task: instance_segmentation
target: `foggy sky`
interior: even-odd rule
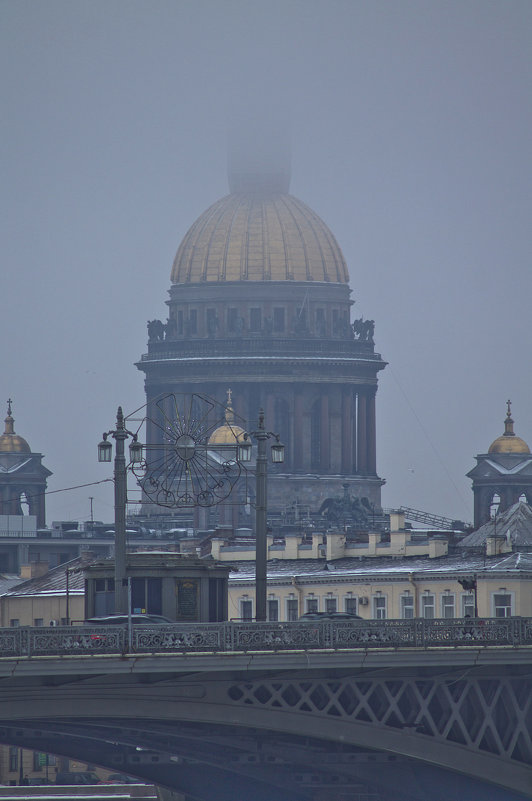
[[[143,404],[143,378],[133,364],[146,349],[146,320],[165,318],[172,259],[187,228],[208,205],[227,193],[227,134],[241,110],[289,119],[292,144],[292,193],[313,208],[334,231],[349,266],[356,316],[376,319],[376,348],[390,364],[381,375],[377,399],[378,471],[385,480],[383,506],[406,505],[472,521],[472,494],[465,474],[503,428],[506,401],[512,398],[516,432],[532,445],[531,364],[531,191],[532,3],[528,0],[363,1],[355,0],[90,0],[4,0],[0,5],[2,99],[2,276],[0,416],[4,418],[7,398],[12,397],[15,428],[53,471],[49,491],[108,479],[110,468],[96,462],[96,446],[104,429],[113,427],[118,403],[128,412]],[[92,495],[95,519],[113,520],[111,483],[47,496],[47,519],[88,519]]]

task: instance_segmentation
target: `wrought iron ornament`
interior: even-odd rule
[[[196,394],[169,394],[159,399],[155,405],[156,411],[154,417],[146,418],[160,433],[160,444],[146,444],[144,461],[132,465],[132,470],[145,496],[155,504],[167,508],[210,507],[227,499],[244,470],[237,458],[237,437],[242,428],[234,423],[234,413],[229,420],[226,407],[208,396]],[[225,425],[234,435],[234,444],[208,444],[213,432]]]

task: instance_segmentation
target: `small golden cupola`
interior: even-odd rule
[[[513,429],[514,421],[511,416],[511,401],[507,400],[507,415],[505,419],[505,429],[503,434],[493,441],[489,448],[488,453],[530,454],[530,449],[526,442],[515,434]]]
[[[24,438],[16,434],[14,430],[14,419],[11,413],[11,406],[12,402],[10,398],[7,403],[8,403],[7,415],[5,419],[5,431],[0,437],[0,453],[31,453],[30,446]]]
[[[225,423],[214,430],[208,441],[208,445],[236,445],[244,439],[246,433],[243,428],[235,424],[234,417],[234,411],[232,405],[232,389],[227,389],[227,401],[225,415]]]

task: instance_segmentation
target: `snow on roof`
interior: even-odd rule
[[[483,546],[488,538],[496,535],[505,536],[512,545],[519,546],[532,546],[532,506],[522,501],[518,501],[503,512],[495,517],[461,540],[460,546],[465,548]]]

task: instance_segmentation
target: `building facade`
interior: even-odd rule
[[[183,239],[172,268],[167,321],[153,320],[148,324],[148,349],[136,366],[145,374],[148,425],[146,439],[152,446],[164,441],[164,426],[160,424],[161,404],[167,417],[172,417],[172,393],[201,393],[224,404],[230,387],[237,421],[249,430],[255,428],[260,407],[264,409],[267,429],[279,433],[286,447],[285,465],[272,468],[269,479],[269,508],[275,512],[296,502],[317,509],[326,498],[341,495],[345,484],[353,497],[365,498],[379,510],[382,480],[378,476],[376,458],[376,407],[377,376],[386,364],[375,350],[373,320],[351,320],[352,301],[347,267],[338,243],[329,228],[308,206],[289,194],[287,172],[252,171],[235,168],[230,176],[231,193],[215,203],[196,220]]]

